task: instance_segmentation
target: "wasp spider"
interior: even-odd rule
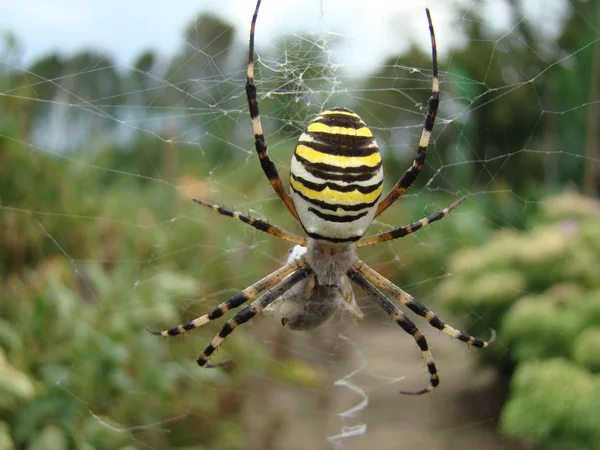
[[[198,199],[194,201],[223,215],[235,218],[259,230],[296,244],[287,264],[237,294],[208,313],[189,322],[163,331],[147,331],[160,336],[177,336],[219,318],[229,311],[266,292],[227,321],[197,360],[201,367],[218,367],[229,362],[211,363],[209,358],[233,330],[264,310],[275,312],[283,325],[293,329],[306,330],[325,324],[342,305],[359,318],[362,314],[355,303],[349,279],[366,291],[404,331],[411,335],[420,349],[427,366],[430,378],[428,386],[416,392],[402,392],[408,394],[422,394],[432,390],[440,383],[436,367],[425,337],[414,324],[383,292],[386,292],[417,315],[425,318],[431,326],[459,340],[479,348],[485,348],[492,342],[477,339],[447,325],[421,303],[357,258],[356,249],[405,236],[433,222],[440,220],[463,201],[464,197],[444,209],[409,225],[363,238],[372,221],[390,207],[411,185],[422,169],[439,102],[439,87],[436,43],[430,12],[426,10],[430,30],[433,65],[432,93],[429,100],[422,133],[413,164],[381,202],[383,170],[380,152],[371,132],[357,114],[343,107],[331,108],[320,113],[300,136],[291,161],[291,197],[287,192],[269,155],[262,129],[254,80],[254,46],[255,26],[260,5],[258,0],[251,22],[246,90],[256,149],[263,170],[278,196],[289,212],[300,224],[308,237],[302,237],[236,211]]]

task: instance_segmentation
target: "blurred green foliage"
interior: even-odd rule
[[[165,204],[174,209],[190,201],[163,190],[138,187],[139,179],[114,184],[108,189],[92,177],[66,177],[55,161],[42,154],[30,158],[13,144],[3,147],[4,170],[0,170],[4,192],[19,192],[13,186],[38,173],[35,184],[40,194],[30,188],[21,192],[31,194],[30,211],[4,207],[0,220],[3,283],[0,288],[0,407],[1,439],[12,440],[18,448],[125,448],[136,440],[160,448],[175,448],[193,443],[211,448],[232,449],[243,448],[242,429],[230,426],[241,420],[239,407],[248,395],[246,371],[253,369],[296,386],[319,386],[322,377],[317,370],[298,362],[271,366],[263,347],[250,341],[231,338],[226,350],[233,355],[239,368],[228,376],[220,371],[200,371],[189,353],[200,349],[193,344],[184,358],[178,355],[184,346],[174,346],[143,331],[150,324],[169,326],[182,321],[180,306],[205,295],[202,279],[184,273],[190,255],[177,255],[153,262],[155,273],[146,277],[142,271],[152,259],[152,245],[179,250],[190,246],[196,234],[203,232],[208,243],[214,235],[215,249],[228,247],[217,227],[203,227],[199,222],[182,220],[167,229],[153,225]],[[233,253],[218,263],[219,269],[211,270],[215,280],[230,279],[232,273],[240,273],[242,262]],[[198,343],[207,344],[215,330],[198,330]],[[45,184],[64,190],[66,196],[48,194]],[[223,299],[217,298],[196,308],[203,312]],[[166,420],[173,433],[165,433],[160,423]],[[46,218],[41,209],[60,212]],[[132,217],[130,204],[141,205]],[[94,261],[79,260],[92,254]],[[127,233],[127,227],[134,227],[135,233]],[[69,189],[73,184],[85,189]],[[210,258],[210,249],[202,255]]]
[[[487,361],[512,374],[510,397],[502,413],[500,423],[501,430],[511,437],[529,441],[548,449],[595,449],[600,441],[600,431],[596,420],[600,413],[600,282],[600,205],[598,201],[572,193],[546,198],[541,204],[538,213],[530,217],[527,231],[506,230],[498,231],[481,247],[459,250],[450,260],[448,268],[454,274],[439,285],[437,293],[447,307],[457,314],[469,316],[470,332],[480,335],[490,326],[498,328],[498,340],[485,354]]]
[[[185,195],[138,177],[114,177],[112,171],[86,171],[45,154],[28,152],[23,145],[8,138],[12,130],[6,127],[0,143],[0,189],[3,208],[0,217],[0,299],[0,441],[13,442],[16,448],[55,449],[128,448],[135,441],[159,448],[182,448],[193,443],[198,448],[243,449],[243,429],[232,425],[241,421],[241,407],[252,390],[246,389],[249,371],[257,371],[292,385],[318,387],[324,378],[317,369],[296,360],[273,365],[262,346],[248,339],[229,338],[227,350],[236,360],[237,370],[228,375],[221,371],[198,370],[193,356],[213,337],[215,330],[198,330],[193,341],[199,345],[174,346],[143,331],[146,325],[169,326],[183,321],[181,307],[190,308],[190,299],[205,298],[209,281],[213,291],[232,289],[231,274],[248,273],[235,286],[257,279],[262,269],[247,271],[248,258],[240,258],[239,252],[224,253],[233,227],[214,227],[190,218],[181,211],[193,210],[211,216],[210,210],[203,211]],[[211,247],[201,249],[201,258],[218,260],[206,274],[185,273],[198,255],[198,242],[212,243]],[[221,295],[188,310],[186,316],[199,315],[224,300]],[[266,252],[285,255],[287,246],[271,239],[263,246]],[[94,164],[105,164],[120,153],[108,148]],[[154,256],[154,246],[173,253],[167,258]],[[156,225],[163,219],[169,226]]]
[[[194,357],[217,332],[211,328],[194,333],[194,345],[178,346],[144,332],[145,325],[170,326],[183,321],[182,309],[187,307],[185,317],[198,316],[225,299],[220,295],[193,306],[191,299],[206,298],[208,292],[229,291],[255,280],[267,270],[252,262],[252,248],[241,252],[225,252],[237,223],[216,216],[192,203],[186,188],[205,193],[206,189],[198,179],[184,180],[180,190],[143,171],[165,166],[156,140],[138,139],[132,149],[105,148],[92,158],[83,151],[65,155],[30,151],[17,124],[23,104],[3,100],[0,122],[0,328],[0,448],[57,449],[128,449],[148,445],[154,448],[244,448],[244,429],[239,426],[250,393],[248,372],[256,372],[295,386],[320,387],[324,378],[318,369],[298,361],[272,360],[263,346],[248,338],[228,338],[227,353],[236,360],[237,369],[232,372],[198,370]],[[288,246],[274,239],[265,241],[264,252],[284,256]],[[210,221],[194,219],[189,210],[223,221],[223,226],[210,226]],[[197,257],[209,268],[199,274],[189,270]],[[157,149],[155,162],[146,161],[149,142]],[[197,158],[189,172],[205,173]],[[240,180],[239,189],[257,185],[250,179]],[[119,172],[105,169],[118,166]]]
[[[600,378],[574,362],[561,358],[548,358],[548,359],[525,361],[518,365],[511,383],[511,397],[503,410],[500,424],[503,431],[509,435],[551,450],[588,450],[597,449],[600,441],[600,430],[596,423],[600,406]]]

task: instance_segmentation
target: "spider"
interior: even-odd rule
[[[459,340],[479,348],[486,348],[495,339],[495,331],[489,341],[480,340],[448,325],[416,299],[371,268],[357,257],[357,249],[406,236],[442,218],[464,201],[466,197],[431,215],[408,225],[367,237],[363,237],[373,220],[389,208],[412,184],[422,169],[439,103],[439,86],[436,41],[430,11],[426,9],[432,47],[432,88],[421,136],[413,163],[382,201],[383,168],[379,150],[371,132],[357,114],[345,108],[335,107],[321,112],[300,136],[292,158],[290,174],[291,195],[286,191],[275,166],[268,154],[260,118],[254,76],[254,46],[255,28],[261,1],[258,0],[251,20],[246,90],[256,149],[263,171],[281,201],[290,213],[300,224],[308,237],[300,236],[228,208],[199,199],[194,201],[223,215],[235,218],[261,231],[296,244],[286,264],[216,307],[210,312],[187,323],[162,331],[147,330],[154,335],[175,336],[200,327],[266,292],[227,321],[197,360],[199,366],[208,368],[222,366],[230,362],[210,363],[209,358],[233,330],[264,310],[275,312],[283,325],[291,329],[306,330],[325,324],[341,306],[347,308],[358,318],[363,316],[355,302],[349,279],[361,287],[404,331],[412,336],[421,352],[429,373],[429,384],[416,392],[400,391],[405,394],[418,395],[429,392],[439,385],[439,376],[425,337],[414,324],[383,292],[386,292],[413,312],[427,320],[431,326]]]

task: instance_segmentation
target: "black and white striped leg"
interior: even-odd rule
[[[421,171],[425,161],[427,148],[429,143],[435,120],[439,104],[439,84],[437,54],[437,49],[433,25],[429,9],[426,9],[430,33],[432,53],[432,92],[428,102],[428,106],[421,136],[413,164],[404,174],[390,192],[379,204],[375,216],[376,217],[380,215],[396,201],[411,185],[415,180]]]
[[[403,237],[416,231],[426,226],[443,218],[467,198],[466,195],[449,206],[429,216],[404,227],[400,227],[387,232],[384,232],[362,239],[356,243],[357,248],[373,245],[378,243]]]
[[[255,147],[263,170],[281,201],[292,215],[295,219],[299,221],[298,213],[292,200],[284,187],[275,165],[270,158],[267,151],[267,147],[262,128],[259,112],[256,87],[254,83],[254,42],[256,22],[261,1],[258,0],[256,6],[252,19],[250,32],[249,51],[247,73],[246,91],[253,132],[255,140]]]
[[[298,259],[294,260],[255,283],[216,307],[210,312],[187,323],[176,326],[166,330],[160,331],[152,330],[146,327],[146,330],[152,334],[162,336],[176,336],[204,325],[209,322],[221,317],[230,310],[236,308],[255,297],[261,292],[274,286],[282,280],[288,275],[297,270],[306,264],[305,256]]]
[[[495,340],[496,334],[493,329],[491,338],[487,341],[482,340],[469,335],[446,324],[435,314],[409,294],[388,280],[377,272],[361,261],[357,260],[353,267],[362,275],[375,287],[389,293],[414,313],[426,319],[431,326],[461,341],[478,348],[484,348],[490,345]]]
[[[197,363],[202,367],[211,368],[221,366],[228,363],[227,361],[214,364],[209,362],[208,359],[221,344],[228,335],[238,326],[248,321],[300,281],[307,277],[313,271],[306,265],[304,265],[267,292],[261,297],[245,308],[238,312],[234,318],[225,323],[218,335],[214,337],[201,356],[197,359]]]
[[[192,199],[199,204],[212,209],[223,215],[237,219],[253,227],[258,230],[295,244],[305,247],[306,245],[306,238],[296,235],[259,219],[255,219],[239,212],[223,206],[217,205],[207,201],[197,198]]]
[[[430,381],[428,386],[418,391],[401,391],[401,393],[411,395],[420,395],[431,391],[437,387],[439,383],[439,378],[433,358],[425,337],[411,320],[378,289],[374,286],[360,273],[355,269],[351,268],[347,273],[348,277],[374,298],[381,308],[385,310],[396,323],[407,333],[411,335],[420,349],[430,375]]]

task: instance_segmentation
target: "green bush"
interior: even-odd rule
[[[513,373],[510,396],[501,416],[500,427],[509,436],[538,444],[544,448],[577,449],[597,448],[592,442],[600,442],[600,432],[596,420],[600,415],[600,278],[600,208],[594,200],[571,193],[544,200],[538,214],[531,217],[531,228],[527,231],[502,230],[493,235],[486,244],[478,248],[458,251],[450,260],[449,269],[453,276],[439,284],[438,295],[449,309],[472,318],[468,330],[480,336],[490,326],[498,330],[498,340],[486,353],[487,360],[503,370]]]
[[[185,442],[187,437],[156,434],[149,429],[138,433],[117,433],[110,431],[110,426],[119,429],[156,422],[188,412],[186,420],[195,420],[194,428],[204,438],[197,441],[213,442],[217,439],[210,414],[204,414],[218,407],[223,391],[216,388],[216,372],[198,371],[193,391],[202,402],[194,401],[189,392],[189,372],[165,352],[174,351],[162,341],[144,332],[143,327],[160,317],[173,323],[179,322],[179,313],[173,302],[164,302],[176,292],[180,295],[193,295],[199,289],[195,280],[168,273],[131,289],[131,275],[124,270],[110,276],[98,265],[89,265],[84,272],[85,292],[94,292],[86,301],[81,289],[82,281],[64,258],[54,258],[20,276],[12,275],[2,289],[4,321],[0,338],[0,347],[7,349],[8,360],[2,365],[0,414],[11,426],[13,439],[20,446],[59,449],[86,446],[90,448],[120,448],[131,443],[131,434],[144,441],[150,437],[162,447],[175,447],[178,440]],[[234,445],[219,448],[240,448]],[[195,364],[191,359],[188,369]]]
[[[600,378],[577,364],[562,358],[550,358],[542,361],[525,361],[518,365],[511,382],[511,398],[502,411],[500,427],[508,436],[533,443],[542,444],[545,449],[568,450],[596,450],[600,441],[600,428],[597,421],[600,410]]]
[[[230,292],[257,279],[270,268],[252,262],[265,256],[250,249],[244,252],[222,250],[242,245],[244,237],[264,236],[239,224],[192,203],[184,188],[188,183],[200,190],[203,184],[194,179],[166,189],[159,179],[150,180],[134,176],[110,177],[111,171],[93,170],[77,162],[86,160],[84,152],[70,154],[68,159],[57,159],[43,153],[31,153],[20,141],[0,138],[0,341],[0,448],[73,449],[189,448],[244,449],[243,412],[249,398],[260,398],[260,388],[250,389],[250,374],[257,371],[271,380],[313,388],[320,387],[326,377],[319,370],[301,362],[280,360],[273,365],[265,346],[258,345],[243,327],[228,339],[224,359],[229,356],[236,361],[235,371],[200,370],[194,359],[215,334],[219,325],[196,331],[184,341],[159,339],[143,330],[146,325],[158,328],[176,325],[204,313],[224,300],[225,295],[209,296],[214,292]],[[286,243],[265,238],[264,252],[285,258]],[[109,148],[91,165],[103,168],[102,159],[112,155]]]

